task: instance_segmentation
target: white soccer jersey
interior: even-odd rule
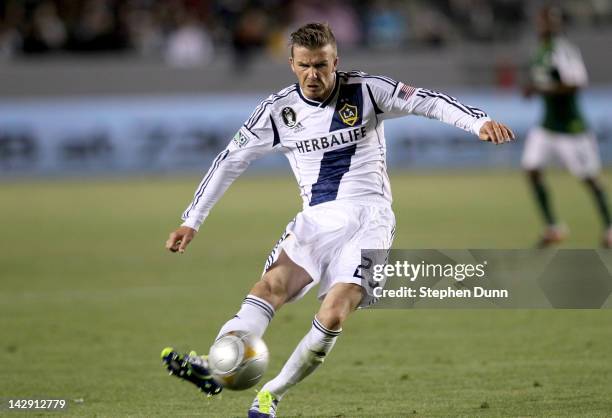
[[[385,119],[414,114],[436,119],[476,134],[489,118],[483,111],[460,103],[452,97],[430,90],[412,87],[383,76],[374,76],[359,72],[336,72],[334,90],[324,102],[318,102],[306,98],[297,83],[270,96],[259,105],[224,150],[218,155],[197,189],[193,200],[183,215],[183,225],[198,229],[215,203],[229,186],[248,166],[251,161],[270,152],[282,152],[288,159],[298,183],[305,208],[334,200],[356,200],[364,202],[391,202],[391,193],[386,167],[386,147],[383,123]]]

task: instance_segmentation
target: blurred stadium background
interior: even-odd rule
[[[416,118],[406,118],[386,124],[387,139],[398,226],[396,248],[524,248],[533,245],[541,223],[517,165],[525,133],[541,114],[538,101],[524,101],[518,93],[529,51],[536,43],[532,16],[543,2],[514,0],[379,1],[307,0],[300,1],[0,0],[0,218],[2,234],[0,257],[0,397],[56,397],[70,399],[69,416],[242,416],[253,393],[225,393],[223,399],[204,399],[192,388],[166,378],[157,362],[159,350],[169,344],[205,351],[220,324],[235,313],[242,296],[259,274],[267,253],[301,205],[288,165],[281,157],[264,158],[232,187],[213,212],[185,256],[165,254],[163,245],[204,171],[261,99],[295,81],[286,64],[285,40],[292,29],[309,20],[330,22],[340,42],[341,70],[359,69],[454,94],[511,125],[519,135],[517,143],[501,147],[486,146],[464,133]],[[296,416],[611,416],[612,360],[609,311],[522,311],[363,311],[357,313],[325,366],[287,397],[280,413]],[[588,118],[597,134],[605,167],[612,163],[612,0],[561,0],[570,38],[581,47],[592,83],[581,97]],[[566,247],[593,248],[599,243],[600,225],[588,196],[572,177],[555,170],[549,176],[560,216],[573,231]],[[306,330],[317,303],[312,294],[302,303],[282,309],[265,337],[274,355],[268,376],[275,373]],[[602,173],[608,186],[610,170]]]
[[[542,2],[509,0],[387,1],[240,1],[178,1],[126,0],[104,1],[51,0],[39,1],[8,0],[0,3],[0,170],[3,177],[33,175],[201,170],[227,141],[257,103],[270,94],[295,81],[287,66],[286,40],[290,31],[306,21],[323,20],[333,25],[340,43],[341,69],[358,69],[457,95],[466,103],[475,104],[510,124],[521,137],[539,117],[539,102],[522,100],[518,93],[528,56],[536,40],[532,17]],[[479,146],[466,135],[413,118],[388,124],[391,168],[496,167],[516,168],[521,149],[520,145],[499,150]],[[609,106],[612,95],[612,58],[606,52],[612,39],[612,0],[563,1],[569,35],[581,48],[593,83],[583,98],[592,127],[598,135],[605,164],[612,162],[612,129]],[[257,167],[286,167],[279,157]]]

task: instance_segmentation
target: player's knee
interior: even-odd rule
[[[350,313],[350,309],[347,309],[347,307],[340,303],[326,306],[322,306],[316,316],[319,322],[326,328],[330,330],[337,330],[343,327],[342,325],[348,317]]]
[[[357,308],[363,297],[363,290],[359,285],[341,283],[335,285],[326,296],[317,315],[319,322],[328,329],[333,330],[337,330],[341,328],[343,324],[350,314]]]
[[[317,316],[318,321],[326,328],[330,330],[337,330],[341,328],[348,315],[343,313],[339,310],[329,309],[324,310],[320,310]]]

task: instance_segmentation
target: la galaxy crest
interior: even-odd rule
[[[357,107],[348,103],[345,103],[342,108],[338,112],[338,113],[343,123],[349,126],[354,126],[357,121],[359,117]]]
[[[296,114],[294,110],[290,107],[286,107],[281,110],[281,115],[283,122],[287,127],[291,128],[295,126],[296,124]]]

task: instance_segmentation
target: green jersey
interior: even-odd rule
[[[577,87],[584,87],[588,82],[586,70],[579,50],[565,39],[558,37],[548,41],[542,42],[531,63],[531,73],[532,81],[536,87],[547,89],[559,84]],[[577,92],[558,94],[542,94],[545,109],[542,127],[552,131],[570,134],[578,134],[587,130],[587,125],[579,107],[577,96]]]

